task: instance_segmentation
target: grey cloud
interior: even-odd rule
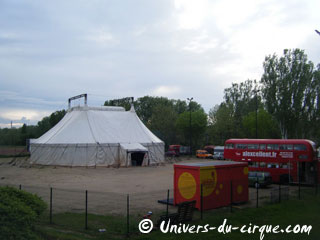
[[[159,86],[176,86],[182,89],[173,97],[183,99],[192,96],[208,110],[222,101],[223,89],[229,86],[232,81],[245,81],[249,76],[234,75],[233,73],[220,73],[214,70],[242,60],[243,56],[239,53],[231,51],[228,46],[232,41],[233,34],[227,33],[217,27],[214,16],[210,16],[201,28],[190,30],[178,29],[176,22],[176,14],[172,0],[158,1],[141,0],[137,1],[101,1],[97,0],[87,1],[31,1],[5,0],[0,2],[0,73],[1,89],[0,105],[10,108],[23,107],[54,111],[66,107],[66,101],[69,97],[82,93],[90,93],[89,104],[101,105],[107,99],[130,96],[139,97],[150,94]],[[290,21],[289,25],[297,21],[291,12],[304,16],[305,12],[300,10],[303,6],[285,2],[283,6],[290,9],[283,21]],[[242,24],[237,25],[235,31],[240,31],[248,24],[254,24],[255,20],[262,18],[269,13],[260,8]],[[306,42],[305,46],[311,43],[312,57],[319,60],[319,45],[316,41]],[[191,45],[201,47],[205,50],[199,52],[190,50]],[[209,48],[204,46],[214,38],[215,47]],[[262,60],[250,69],[256,70],[258,65],[262,69]],[[283,13],[287,8],[278,10]],[[252,54],[248,48],[248,54]],[[201,39],[202,35],[207,36]]]

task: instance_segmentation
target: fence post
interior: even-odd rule
[[[200,188],[201,192],[200,199],[200,206],[201,216],[201,220],[203,220],[203,186],[201,182]]]
[[[88,227],[88,192],[86,189],[85,194],[85,228],[87,231]]]
[[[50,217],[49,221],[50,219],[50,224],[52,224],[52,194],[53,190],[52,192],[52,187],[50,187]]]
[[[129,236],[129,193],[127,196],[127,236]]]
[[[281,201],[281,182],[279,182],[279,204]]]
[[[169,196],[170,192],[169,188],[167,192],[167,196],[166,209],[166,217],[168,217],[168,213],[169,201]]]
[[[230,182],[230,210],[232,214],[233,208],[232,210],[233,198],[233,194],[232,183],[232,179]]]
[[[300,181],[300,175],[299,173],[298,180],[298,198],[300,201],[301,195],[300,197],[301,192],[300,194],[301,188],[300,184],[301,186]]]
[[[259,188],[257,184],[256,189],[256,208],[258,208],[259,196]],[[257,183],[258,181],[258,176],[257,178]]]

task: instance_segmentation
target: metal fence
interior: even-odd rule
[[[158,191],[125,194],[110,192],[99,192],[87,190],[77,190],[36,186],[27,186],[22,184],[15,187],[31,193],[36,194],[48,203],[48,209],[46,221],[51,224],[60,225],[58,215],[64,213],[71,213],[79,214],[79,228],[87,229],[92,227],[101,228],[106,227],[109,232],[114,232],[120,234],[128,234],[134,232],[138,232],[138,222],[145,217],[150,217],[154,222],[158,219],[160,215],[177,212],[177,208],[174,204],[174,198],[178,201],[179,194],[184,191],[186,196],[191,196],[194,190],[198,194],[197,203],[197,210],[194,211],[193,220],[205,219],[208,215],[224,212],[232,212],[240,209],[260,207],[264,205],[277,203],[291,199],[302,199],[310,195],[314,195],[318,194],[318,185],[314,186],[288,185],[271,185],[265,188],[248,188],[248,193],[245,187],[241,189],[242,184],[238,181],[226,181],[212,186],[198,185],[178,190],[170,189]],[[93,215],[102,215],[111,217],[114,221],[114,226],[105,226],[102,218],[100,223]],[[208,206],[214,205],[214,201],[219,201],[220,204],[219,209],[205,210]],[[246,194],[249,201],[240,201],[237,195]]]

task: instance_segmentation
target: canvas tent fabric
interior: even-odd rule
[[[133,165],[132,162],[132,154],[135,153],[139,153],[144,154],[141,165],[144,166],[148,165],[148,149],[138,143],[121,143],[120,146],[120,165],[125,166],[127,166],[136,165],[136,161]]]
[[[74,166],[131,166],[130,156],[132,152],[145,152],[143,163],[145,165],[152,165],[159,164],[164,162],[164,143],[149,130],[141,121],[132,106],[131,111],[126,111],[121,107],[92,107],[85,106],[81,107],[74,107],[68,110],[64,118],[51,129],[39,138],[30,140],[30,149],[31,155],[30,160],[32,164],[51,165]]]

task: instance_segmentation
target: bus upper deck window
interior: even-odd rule
[[[226,144],[226,149],[234,149],[234,145],[235,144],[230,143]]]
[[[259,145],[257,144],[248,144],[248,149],[258,149]]]
[[[306,145],[302,144],[295,144],[294,146],[294,150],[302,151],[306,151],[307,149]]]
[[[267,147],[268,150],[278,150],[279,149],[279,145],[277,144],[268,144]]]
[[[247,144],[236,144],[236,148],[239,149],[247,149]]]
[[[265,150],[266,148],[266,144],[260,144],[260,148],[261,150]]]
[[[292,150],[293,148],[293,146],[289,144],[282,144],[284,145],[280,145],[279,148],[281,150]]]

